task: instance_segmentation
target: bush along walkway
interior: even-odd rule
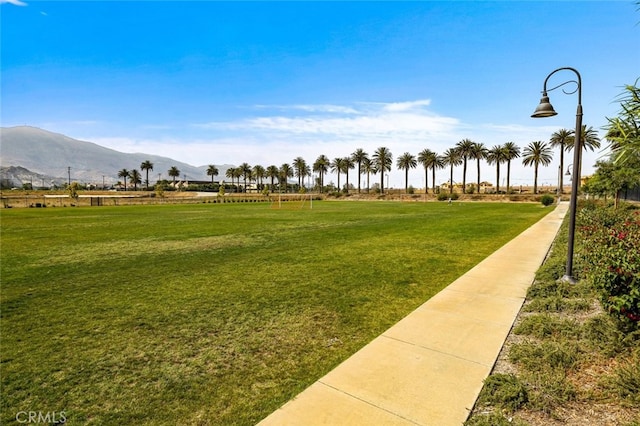
[[[617,209],[591,203],[581,205],[577,219],[575,273],[580,282],[575,285],[557,281],[564,273],[566,257],[566,223],[558,235],[549,256],[537,273],[535,282],[529,289],[526,301],[502,350],[492,373],[487,379],[466,426],[537,425],[599,425],[640,426],[640,287],[640,207],[622,206]]]

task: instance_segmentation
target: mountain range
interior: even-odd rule
[[[153,169],[149,174],[149,182],[155,182],[157,174],[162,174],[163,178],[168,179],[167,171],[174,166],[180,170],[181,179],[185,175],[189,181],[210,181],[211,177],[206,175],[207,166],[197,167],[165,157],[141,153],[124,153],[86,141],[80,141],[64,135],[29,126],[0,127],[0,161],[2,185],[19,187],[26,183],[32,183],[34,187],[41,185],[47,187],[51,184],[65,184],[68,180],[99,185],[105,184],[110,185],[119,181],[118,172],[123,169],[138,169],[145,180],[146,173],[140,169],[141,162],[150,161],[153,165]],[[226,170],[233,165],[216,165],[219,171],[218,178],[224,178]]]

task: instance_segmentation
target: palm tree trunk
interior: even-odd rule
[[[500,191],[499,190],[500,172],[499,161],[497,162],[496,179],[496,192],[498,195]]]
[[[478,195],[480,192],[480,159],[477,159],[477,188],[476,188]]]
[[[425,167],[425,194],[428,194],[428,169],[429,168]]]
[[[463,165],[463,177],[462,188],[463,194],[466,193],[466,180],[467,162],[466,157],[465,157]]]
[[[406,169],[405,170],[405,193],[409,192],[408,191],[408,172],[409,168],[408,168]]]
[[[508,194],[510,190],[510,160],[508,160],[507,163],[507,182],[506,193]]]
[[[454,193],[453,192],[453,163],[450,168],[450,194]]]
[[[535,163],[534,172],[534,194],[537,194],[537,189],[538,171],[538,163]]]
[[[432,193],[435,194],[435,166],[433,166],[432,169]]]

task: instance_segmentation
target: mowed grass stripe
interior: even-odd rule
[[[313,210],[272,210],[265,204],[221,204],[3,210],[1,258],[2,423],[11,423],[19,410],[64,411],[72,424],[254,424],[314,381],[549,211],[536,204],[337,202],[314,202]]]

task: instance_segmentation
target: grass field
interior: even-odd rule
[[[19,411],[64,412],[68,424],[180,424],[253,425],[443,288],[461,274],[550,211],[539,204],[476,203],[314,202],[312,210],[274,210],[263,204],[218,204],[77,208],[11,209],[1,211],[1,424],[11,424]]]

